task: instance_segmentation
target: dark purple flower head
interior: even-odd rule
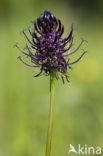
[[[73,64],[74,64],[80,60],[82,56],[87,52],[85,51],[83,51],[82,55],[75,61],[74,62],[70,62],[70,55],[71,55],[77,51],[85,40],[83,40],[77,48],[77,49],[71,52],[70,51],[71,46],[72,48],[73,36],[73,25],[71,25],[71,29],[70,33],[67,38],[62,38],[62,36],[64,32],[64,27],[61,23],[61,21],[54,16],[51,12],[47,11],[44,12],[44,13],[40,15],[40,16],[36,21],[32,22],[32,31],[30,27],[29,29],[32,39],[32,41],[29,40],[25,32],[23,30],[23,33],[31,46],[31,48],[26,44],[25,48],[27,52],[25,52],[18,47],[18,45],[15,46],[24,54],[30,58],[33,65],[28,64],[24,62],[20,56],[19,57],[19,58],[22,62],[28,66],[33,67],[39,67],[40,69],[40,73],[36,75],[36,77],[41,75],[43,72],[47,75],[51,75],[49,74],[54,71],[55,73],[56,78],[58,79],[59,73],[61,76],[64,83],[64,79],[65,77],[68,81],[68,76],[67,69],[72,67],[70,66]]]

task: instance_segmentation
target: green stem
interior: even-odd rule
[[[55,97],[55,72],[52,72],[50,76],[50,107],[49,122],[48,134],[47,139],[46,152],[46,156],[50,156],[51,150],[51,142],[52,138],[53,124],[54,109]]]

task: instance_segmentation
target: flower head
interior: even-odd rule
[[[68,76],[67,69],[70,68],[71,70],[71,65],[74,64],[79,61],[86,52],[87,51],[83,51],[82,55],[75,61],[74,62],[70,62],[70,55],[74,54],[81,46],[85,40],[82,40],[80,44],[77,48],[77,49],[71,52],[70,51],[73,41],[73,23],[71,26],[71,30],[69,34],[66,38],[62,38],[62,36],[64,32],[64,27],[60,20],[55,17],[51,12],[47,11],[44,12],[44,13],[40,15],[40,16],[36,21],[32,22],[32,31],[30,27],[29,29],[32,39],[32,41],[30,40],[29,39],[24,31],[22,31],[24,35],[29,43],[31,47],[29,47],[27,43],[25,47],[26,51],[27,52],[25,52],[19,48],[19,47],[16,43],[16,47],[25,55],[28,56],[31,60],[32,65],[28,64],[22,60],[22,59],[19,55],[19,59],[26,65],[32,67],[39,67],[40,69],[40,73],[34,76],[36,77],[40,76],[43,72],[44,73],[47,75],[50,75],[54,70],[56,78],[58,79],[59,73],[61,76],[64,83],[64,79],[65,77],[68,82]]]

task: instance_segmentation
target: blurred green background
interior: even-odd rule
[[[48,124],[49,102],[49,77],[42,76],[38,78],[33,77],[39,70],[27,67],[20,62],[17,57],[22,54],[13,46],[17,41],[22,49],[24,48],[26,40],[23,35],[20,35],[20,31],[26,28],[31,24],[30,21],[36,19],[45,10],[49,10],[58,18],[60,18],[65,27],[65,36],[69,33],[71,24],[74,23],[74,45],[72,49],[77,47],[83,37],[85,39],[89,42],[81,47],[89,51],[80,62],[73,66],[73,70],[70,73],[70,83],[66,83],[63,85],[61,80],[56,83],[56,96],[55,111],[53,135],[51,156],[68,156],[69,144],[73,144],[76,148],[78,144],[92,146],[99,146],[103,148],[103,67],[103,0],[77,0],[54,0],[50,1],[46,0],[0,0],[0,156],[45,156],[45,148]],[[80,50],[73,56],[71,56],[71,60],[75,60],[83,52]]]

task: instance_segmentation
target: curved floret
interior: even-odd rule
[[[71,69],[71,65],[74,64],[79,61],[86,52],[87,51],[83,51],[82,55],[75,61],[74,62],[70,62],[70,55],[74,54],[81,46],[85,40],[83,40],[77,48],[77,49],[72,52],[70,52],[71,46],[72,48],[73,38],[73,23],[71,26],[71,30],[69,34],[66,38],[62,38],[62,36],[64,32],[64,27],[60,20],[55,17],[51,12],[47,11],[44,12],[44,13],[40,15],[40,16],[36,21],[32,22],[32,30],[30,27],[29,30],[30,34],[32,38],[32,42],[31,39],[30,41],[25,32],[26,31],[22,31],[30,45],[30,46],[27,45],[27,43],[25,47],[26,51],[25,53],[22,49],[21,50],[17,44],[15,46],[25,55],[31,59],[31,61],[32,65],[28,64],[22,60],[22,59],[19,55],[19,59],[26,65],[32,67],[39,67],[40,69],[40,73],[34,76],[37,77],[44,73],[47,75],[51,75],[49,74],[53,71],[55,71],[57,80],[60,73],[61,76],[64,83],[64,77],[68,81],[67,67]]]

